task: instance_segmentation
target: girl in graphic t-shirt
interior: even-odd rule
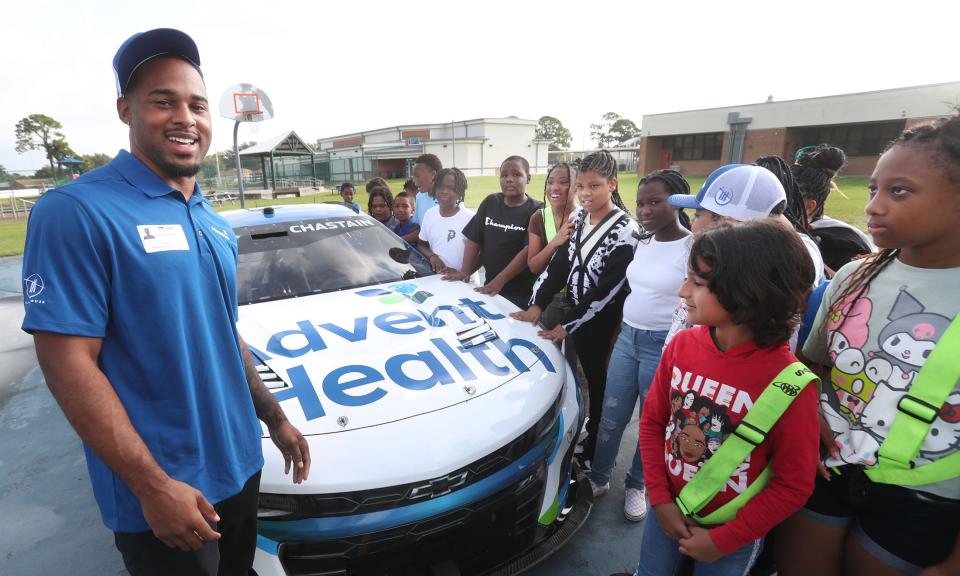
[[[880,252],[846,264],[836,274],[823,299],[802,353],[820,373],[824,383],[820,404],[826,454],[815,492],[803,510],[779,528],[777,548],[779,574],[867,575],[908,574],[936,575],[960,574],[960,465],[943,466],[944,474],[936,478],[923,477],[925,467],[956,455],[960,449],[960,393],[956,368],[922,378],[947,378],[947,395],[930,422],[914,419],[900,401],[910,394],[931,354],[947,354],[955,368],[958,349],[941,351],[942,337],[960,310],[957,288],[960,284],[960,115],[905,130],[880,158],[869,181],[870,199],[866,206],[867,228]],[[929,426],[916,432],[923,444],[911,447],[913,459],[901,464],[908,474],[883,479],[866,475],[889,470],[897,441],[889,445],[895,427],[902,442],[906,431],[897,426]]]
[[[531,215],[543,205],[526,195],[526,187],[530,180],[530,168],[527,160],[519,156],[511,156],[504,160],[500,168],[500,193],[488,195],[478,208],[476,214],[463,231],[467,240],[462,269],[444,274],[446,280],[466,280],[482,266],[485,272],[485,285],[475,290],[491,296],[499,294],[519,307],[526,306],[534,279],[527,266],[527,228]]]
[[[580,163],[576,186],[581,206],[573,215],[570,238],[556,251],[535,285],[530,307],[525,311],[512,314],[515,319],[538,323],[544,310],[560,290],[565,288],[572,305],[555,328],[540,331],[541,336],[559,344],[569,334],[574,337],[578,355],[587,383],[589,395],[589,418],[586,426],[587,434],[580,457],[584,462],[592,460],[601,413],[603,396],[607,378],[607,361],[622,312],[626,269],[630,262],[639,236],[638,226],[625,209],[617,191],[617,162],[607,150],[600,150],[586,156]]]
[[[685,557],[694,558],[694,573],[738,576],[749,572],[765,536],[773,527],[801,507],[813,490],[819,433],[817,418],[817,387],[811,382],[793,398],[781,416],[734,471],[699,514],[705,518],[741,494],[770,466],[769,480],[727,522],[703,525],[684,515],[676,501],[686,484],[699,474],[779,374],[796,361],[787,343],[798,322],[815,272],[800,238],[777,222],[763,219],[743,224],[719,226],[696,239],[689,254],[687,277],[678,293],[686,300],[689,320],[698,326],[680,332],[665,348],[643,406],[639,442],[649,502],[655,513],[647,516],[636,574],[676,574]]]

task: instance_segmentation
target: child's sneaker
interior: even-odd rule
[[[629,521],[638,522],[644,519],[647,514],[647,506],[644,489],[626,488],[625,493],[624,515]]]
[[[609,482],[601,486],[594,483],[593,479],[589,479],[589,481],[592,492],[594,498],[597,498],[607,493],[609,489]]]

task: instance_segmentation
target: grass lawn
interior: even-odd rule
[[[843,177],[837,179],[837,184],[843,194],[832,194],[828,200],[826,213],[833,217],[850,223],[862,229],[865,228],[866,219],[863,210],[868,198],[867,179],[863,177]],[[0,220],[0,256],[18,255],[22,253],[26,224],[24,219],[18,220]],[[499,182],[496,176],[469,177],[466,201],[467,207],[476,208],[488,194],[499,191]],[[245,202],[248,209],[271,205],[322,202],[339,200],[339,196],[333,191],[296,198],[288,198],[273,200],[253,200]],[[635,202],[637,184],[639,177],[635,174],[623,174],[619,180],[621,195],[626,205],[633,211]],[[528,194],[537,199],[542,200],[546,175],[538,175],[533,177],[528,189]],[[688,178],[693,194],[699,189],[705,178],[701,177]],[[361,184],[355,200],[365,208],[368,199]],[[388,182],[395,194],[402,190],[404,180],[392,180]],[[216,207],[217,211],[239,208],[239,201]]]

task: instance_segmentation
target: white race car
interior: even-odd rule
[[[283,472],[283,458],[264,432],[256,571],[258,575],[515,574],[532,565],[566,541],[586,519],[592,505],[589,489],[573,462],[574,443],[582,421],[581,399],[573,375],[559,350],[537,336],[535,326],[508,318],[516,308],[505,299],[477,294],[469,283],[447,282],[432,274],[428,262],[380,223],[339,203],[284,206],[222,213],[238,236],[239,331],[260,363],[262,379],[279,400],[289,419],[307,437],[313,461],[309,480],[297,486]]]

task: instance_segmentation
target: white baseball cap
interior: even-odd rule
[[[670,205],[678,208],[703,209],[740,221],[745,221],[766,218],[776,206],[787,200],[783,185],[771,171],[757,165],[729,164],[712,171],[696,196],[680,194],[671,195],[668,199]]]

